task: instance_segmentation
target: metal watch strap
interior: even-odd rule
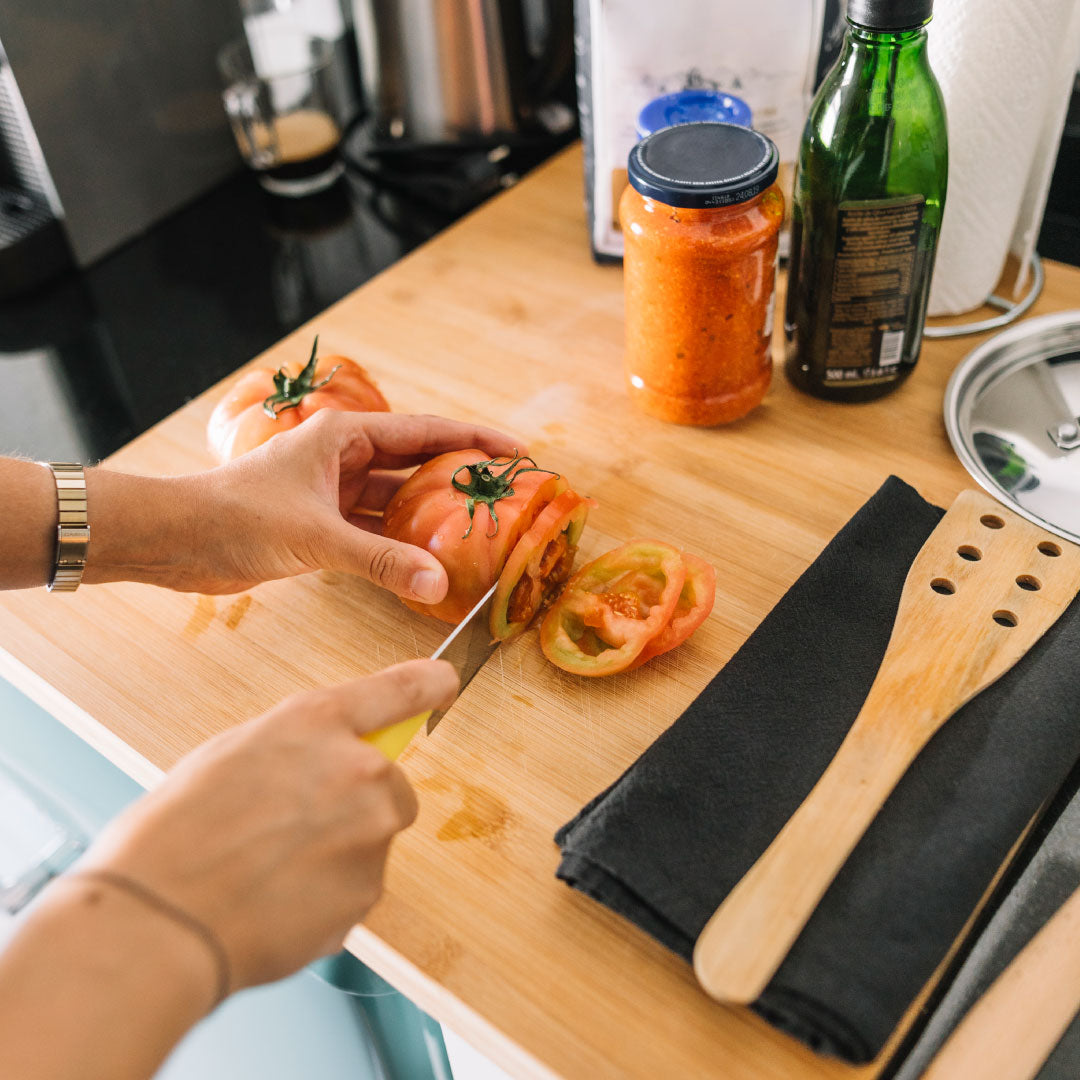
[[[57,489],[58,509],[57,538],[53,579],[48,586],[49,591],[72,592],[79,587],[85,566],[89,539],[85,475],[81,463],[44,463],[52,471]]]

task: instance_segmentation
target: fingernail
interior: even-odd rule
[[[415,597],[422,602],[433,603],[440,599],[441,575],[435,570],[421,570],[414,574],[410,583],[410,588]]]

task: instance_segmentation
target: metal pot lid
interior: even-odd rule
[[[975,480],[992,495],[1029,520],[1066,539],[1080,543],[1080,311],[1069,311],[1028,319],[991,338],[968,355],[951,376],[944,400],[944,420],[954,451]]]

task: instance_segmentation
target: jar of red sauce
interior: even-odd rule
[[[689,123],[661,129],[638,143],[629,156],[628,180],[618,208],[625,241],[626,369],[631,397],[646,413],[674,423],[711,426],[739,419],[761,402],[771,379],[771,344],[778,237],[785,204],[776,180],[780,155],[771,140],[755,131],[725,123]]]

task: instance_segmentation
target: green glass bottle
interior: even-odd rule
[[[796,387],[821,398],[851,402],[871,400],[892,391],[910,374],[918,358],[947,182],[947,133],[941,92],[927,60],[927,30],[934,0],[849,0],[847,32],[841,54],[816,94],[803,135],[794,186],[792,238],[785,323],[787,375]]]

